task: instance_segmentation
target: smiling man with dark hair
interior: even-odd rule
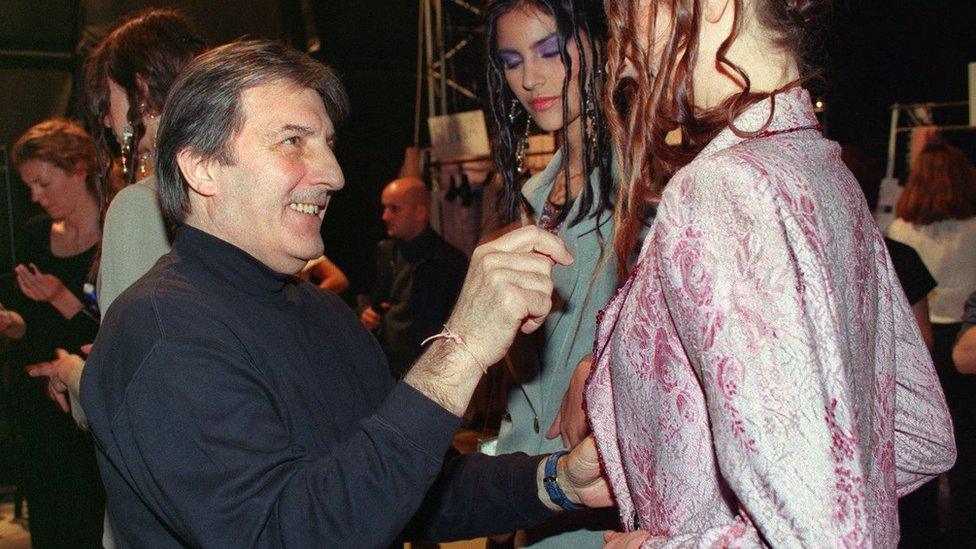
[[[444,461],[460,418],[486,366],[500,359],[517,332],[537,329],[551,306],[551,265],[573,261],[561,241],[535,227],[516,231],[476,250],[458,303],[445,328],[401,382],[393,381],[377,343],[338,298],[292,276],[323,250],[320,227],[330,195],[345,184],[333,151],[334,121],[345,111],[345,94],[332,72],[303,54],[273,42],[249,41],[219,47],[193,61],[173,87],[160,125],[157,174],[165,212],[177,229],[172,251],[118,299],[107,314],[84,373],[81,396],[95,439],[112,522],[121,547],[386,547],[397,538],[438,539],[467,538],[535,523],[576,504],[607,505],[609,497],[591,441],[567,455],[460,456]]]

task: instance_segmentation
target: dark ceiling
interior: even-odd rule
[[[348,183],[330,208],[325,227],[327,253],[348,272],[355,288],[370,278],[372,245],[381,235],[378,200],[379,189],[398,172],[404,148],[412,142],[417,32],[417,0],[317,0],[312,5],[322,47],[319,57],[339,70],[352,97],[352,116],[340,127],[338,152]],[[842,142],[859,146],[880,163],[886,141],[890,105],[895,102],[964,100],[967,96],[966,62],[976,61],[976,2],[965,0],[912,1],[908,0],[844,0],[835,2],[827,65],[828,135]],[[151,5],[180,7],[195,18],[213,44],[245,34],[302,39],[299,0],[232,1],[228,0],[173,1],[71,0],[1,0],[0,5],[0,123],[0,143],[7,143],[31,124],[47,116],[66,112],[71,92],[70,76],[82,18],[89,27],[103,25],[132,10]],[[41,52],[36,57],[12,55],[11,50]]]

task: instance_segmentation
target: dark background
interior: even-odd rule
[[[333,200],[324,225],[326,252],[350,277],[353,292],[361,290],[372,276],[371,257],[374,243],[383,236],[378,196],[383,185],[398,174],[405,147],[413,142],[418,1],[412,0],[320,0],[314,3],[314,16],[323,47],[317,57],[334,66],[342,76],[352,100],[352,115],[339,128],[338,155],[346,176],[346,188]],[[976,60],[976,4],[970,0],[938,0],[931,2],[900,0],[850,0],[835,2],[825,62],[827,134],[858,153],[864,166],[859,174],[868,196],[873,196],[884,160],[892,102],[956,101],[968,98],[966,64]],[[26,128],[45,117],[67,112],[71,107],[71,76],[79,61],[73,53],[86,27],[91,33],[136,9],[150,5],[180,7],[196,19],[206,37],[215,44],[246,34],[304,42],[298,0],[231,1],[227,0],[146,1],[96,0],[3,0],[0,4],[0,143],[10,143]],[[22,192],[14,200],[18,223],[26,213],[26,198]],[[1,219],[0,232],[6,242],[6,222]],[[0,259],[0,272],[9,269],[6,259]],[[0,254],[8,253],[0,243]]]

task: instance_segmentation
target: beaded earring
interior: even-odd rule
[[[134,146],[133,142],[134,138],[134,129],[128,120],[122,130],[121,156],[122,172],[127,179],[129,175],[129,165],[131,161],[131,155],[133,154]]]
[[[525,129],[522,137],[516,147],[515,155],[516,165],[516,172],[520,175],[524,173],[524,163],[525,157],[528,147],[528,138],[530,133],[531,121],[531,117],[526,112],[526,120]],[[514,125],[517,115],[517,108],[519,104],[518,99],[513,99],[508,117],[511,125]]]

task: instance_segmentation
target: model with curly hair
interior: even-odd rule
[[[609,536],[610,546],[896,546],[898,537],[897,499],[950,467],[956,454],[948,410],[928,353],[857,182],[841,161],[839,146],[823,138],[808,92],[803,88],[828,2],[822,0],[607,0],[610,30],[608,84],[613,91],[628,81],[629,102],[606,102],[609,122],[622,159],[622,181],[617,198],[617,258],[625,257],[636,243],[645,203],[658,198],[657,214],[629,279],[604,311],[598,330],[593,373],[585,390],[588,413],[626,532]]]

